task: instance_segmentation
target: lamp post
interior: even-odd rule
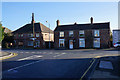
[[[45,22],[49,24],[49,50],[50,48],[50,23],[48,23],[48,21]]]

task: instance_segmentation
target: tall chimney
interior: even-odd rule
[[[91,17],[90,20],[91,24],[93,24],[93,17]]]
[[[32,19],[31,23],[33,24],[35,22],[34,19],[34,13],[32,13]]]
[[[60,21],[59,20],[55,21],[57,22],[57,26],[61,25],[60,24]]]

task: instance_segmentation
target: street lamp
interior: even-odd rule
[[[45,22],[49,24],[49,50],[50,48],[50,23],[48,23],[48,21]]]

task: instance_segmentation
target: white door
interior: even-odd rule
[[[69,48],[72,49],[73,49],[73,40],[69,40]]]

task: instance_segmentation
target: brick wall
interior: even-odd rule
[[[59,31],[55,31],[54,34],[54,39],[55,43],[54,41],[54,47],[58,49],[59,47],[59,39],[65,39],[65,49],[68,49],[69,47],[69,40],[74,40],[74,44],[73,42],[74,46],[73,44],[74,49],[77,48],[79,48],[79,38],[85,38],[85,48],[94,48],[93,43],[94,45],[93,41],[95,37],[94,36],[94,30],[90,29],[91,30],[84,30],[85,36],[86,37],[79,37],[79,30],[75,30],[73,31],[74,35],[74,37],[69,37],[69,31],[64,31],[64,37],[62,38],[59,37]],[[100,32],[100,36],[95,38],[100,38],[100,48],[106,48],[110,46],[110,30],[108,29],[101,29]]]

